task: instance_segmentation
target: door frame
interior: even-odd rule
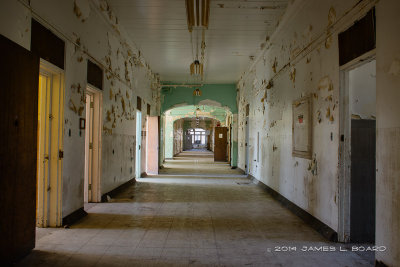
[[[350,242],[350,208],[351,194],[350,196],[351,188],[351,119],[349,99],[349,72],[354,69],[376,59],[376,50],[374,49],[351,61],[340,67],[339,102],[340,109],[339,112],[339,157],[339,192],[338,241],[347,243]]]
[[[93,112],[92,139],[93,137],[92,146],[92,163],[91,166],[92,170],[91,198],[88,197],[88,202],[101,202],[101,184],[102,148],[102,107],[102,99],[103,95],[101,90],[87,83],[85,92],[85,96],[88,94],[93,96]],[[85,126],[85,176],[84,178],[86,183],[87,161],[86,149],[89,144],[86,143],[86,134],[90,126],[89,125],[90,121],[86,117]],[[85,186],[84,190],[89,190]]]
[[[57,114],[52,119],[50,134],[46,141],[50,147],[51,152],[47,159],[39,152],[42,136],[45,132],[40,131],[40,125],[38,125],[38,143],[37,176],[39,176],[40,167],[40,162],[44,162],[45,160],[49,160],[48,172],[49,172],[47,181],[37,178],[37,208],[36,225],[39,227],[56,227],[62,225],[62,204],[63,162],[64,114],[65,81],[64,76],[64,71],[56,66],[40,58],[39,75],[44,75],[51,78],[50,88],[51,92],[50,101],[49,105],[52,105],[52,115],[55,114],[53,109],[58,107]],[[43,97],[39,96],[38,101],[39,103]],[[49,190],[47,189],[55,189],[56,190]]]
[[[159,116],[147,116],[146,129],[146,174],[158,175],[159,149],[159,135],[158,137],[159,131],[158,127],[159,123]],[[153,146],[156,145],[154,156],[158,158],[157,159],[156,162],[151,161],[150,158],[150,151],[154,151],[154,146],[152,149],[151,146]],[[155,124],[157,128],[158,129],[151,129]],[[153,122],[153,120],[156,120],[156,123]],[[149,167],[150,164],[153,168]],[[154,135],[157,135],[155,139]]]
[[[250,173],[250,162],[249,157],[250,159],[249,150],[249,143],[250,125],[249,127],[250,121],[249,116],[246,116],[245,119],[245,174],[249,175]]]
[[[135,159],[135,178],[137,179],[141,177],[141,144],[142,134],[141,135],[142,128],[142,112],[139,110],[137,110],[136,113],[136,140]]]

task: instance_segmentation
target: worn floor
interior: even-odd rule
[[[89,215],[69,229],[38,229],[36,249],[16,266],[208,266],[373,266],[373,253],[358,254],[348,251],[338,251],[350,247],[328,242],[315,231],[273,199],[261,189],[252,183],[237,170],[232,170],[226,163],[212,163],[212,153],[191,151],[181,154],[173,160],[168,161],[159,176],[142,178],[133,186],[108,203],[91,204],[86,206]],[[301,251],[304,246],[313,250],[323,247],[336,250],[335,252]]]

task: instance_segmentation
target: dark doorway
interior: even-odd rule
[[[350,238],[351,242],[369,242],[373,243],[375,240],[375,196],[376,182],[375,163],[376,141],[376,120],[351,120],[351,176],[350,227]]]

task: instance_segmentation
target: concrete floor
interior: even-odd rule
[[[181,154],[173,160],[168,161],[159,176],[140,178],[137,183],[122,193],[110,203],[89,204],[85,206],[89,215],[69,229],[38,229],[36,249],[16,266],[220,266],[373,266],[374,254],[370,253],[357,254],[353,252],[302,252],[301,247],[314,248],[325,246],[332,247],[336,250],[348,248],[348,246],[328,242],[316,232],[241,174],[239,170],[233,170],[225,163],[212,163],[212,153],[190,151]],[[276,248],[285,250],[288,246],[298,251],[280,252]]]

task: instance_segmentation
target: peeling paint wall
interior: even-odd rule
[[[70,0],[66,1],[40,0],[29,1],[30,6],[25,6],[18,1],[6,0],[0,2],[0,14],[1,20],[0,33],[28,49],[30,45],[30,23],[32,17],[40,17],[39,21],[65,41],[65,88],[63,186],[63,218],[83,206],[84,150],[84,142],[85,130],[79,130],[79,119],[85,117],[85,96],[87,59],[94,61],[104,69],[103,97],[102,110],[102,153],[101,194],[106,193],[134,177],[136,96],[140,96],[143,100],[142,106],[146,107],[147,103],[151,104],[151,115],[159,114],[160,87],[159,80],[134,44],[127,38],[123,28],[118,23],[118,19],[112,11],[105,0]],[[145,118],[142,125],[145,126]]]
[[[388,266],[399,266],[400,260],[400,146],[400,73],[398,67],[398,63],[400,56],[400,35],[398,34],[400,26],[399,14],[400,10],[400,2],[396,0],[385,0],[378,3],[376,8],[377,30],[377,49],[376,53],[377,75],[377,101],[376,105],[377,119],[377,141],[376,145],[377,153],[377,174],[376,179],[377,183],[376,194],[377,198],[376,207],[376,243],[387,246],[387,252],[376,252],[376,259],[382,262]]]
[[[249,173],[338,232],[338,185],[339,113],[339,73],[338,32],[342,31],[358,18],[353,8],[358,1],[319,1],[315,0],[307,1],[298,0],[291,2],[276,32],[272,35],[265,48],[238,82],[239,93],[237,98],[239,111],[238,120],[238,166],[245,170],[246,114],[246,105],[250,104],[249,121],[250,125],[249,142]],[[312,96],[312,159],[292,157],[292,102],[304,96]],[[259,132],[261,145],[257,148],[257,136]],[[259,161],[257,161],[257,151],[259,151]]]

